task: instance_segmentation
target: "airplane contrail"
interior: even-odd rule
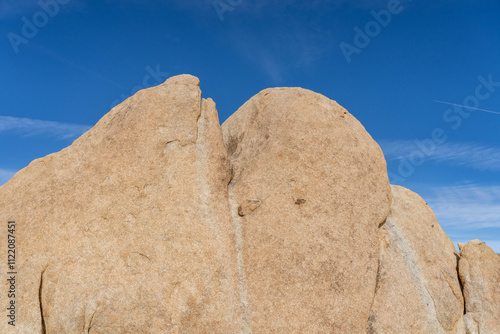
[[[462,107],[464,108],[476,110],[483,111],[495,114],[500,114],[500,112],[499,112],[483,109],[471,107],[469,107],[462,105],[446,102],[437,100],[433,100],[436,102],[450,105]]]

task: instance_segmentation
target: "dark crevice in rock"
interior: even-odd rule
[[[297,199],[295,202],[296,205],[301,205],[307,202],[306,201],[305,199]]]
[[[228,141],[228,144],[226,149],[227,151],[228,156],[231,157],[236,151],[238,147],[238,138],[234,137],[230,137]]]
[[[39,290],[38,294],[40,311],[41,319],[42,334],[46,334],[46,327],[43,309],[42,297],[43,285],[43,277],[45,272],[47,268],[45,268],[42,272],[40,278]]]
[[[87,332],[87,334],[90,334],[92,328],[94,316],[95,316],[96,311],[94,311],[90,319],[89,326]]]
[[[232,182],[234,178],[235,170],[234,172],[234,167],[231,163],[230,165],[230,167],[229,171],[230,175],[227,185],[229,186]]]
[[[197,135],[194,144],[198,144],[198,142],[200,139],[200,128],[201,130],[200,124],[203,120],[202,116],[203,110],[203,106],[204,100],[203,100],[200,95],[200,101],[199,110],[196,121],[197,129]]]
[[[375,320],[375,316],[372,312],[373,305],[374,305],[377,292],[379,290],[380,286],[380,269],[381,265],[380,254],[382,250],[379,247],[379,257],[377,265],[376,282],[372,301],[370,307],[369,311],[370,313],[367,323],[367,334],[371,334],[376,332],[374,328],[373,324]]]
[[[464,293],[464,289],[463,284],[460,278],[459,265],[460,255],[459,255],[456,253],[454,253],[455,256],[457,260],[456,265],[456,271],[458,280],[462,295],[464,307],[463,312],[464,316],[466,313],[466,307],[465,302],[466,304]]]

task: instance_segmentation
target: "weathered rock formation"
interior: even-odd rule
[[[239,295],[234,234],[228,201],[227,188],[230,178],[230,171],[214,102],[202,99],[198,79],[191,76],[172,77],[159,87],[141,91],[103,117],[96,126],[63,151],[35,161],[15,176],[0,191],[1,221],[16,220],[19,258],[18,313],[17,333],[186,333],[235,333],[240,331]],[[7,333],[6,321],[1,322],[2,333]],[[2,294],[2,308],[6,299]]]
[[[380,246],[377,287],[369,323],[370,333],[465,333],[463,319],[464,303],[457,271],[457,255],[454,245],[438,224],[432,211],[422,198],[409,190],[399,186],[392,186],[393,201],[389,215],[380,229]]]
[[[486,333],[500,333],[500,257],[482,241],[474,240],[466,244],[459,244],[460,250],[459,272],[462,283],[466,309],[465,322],[467,333],[475,334]]]
[[[276,88],[262,91],[246,103],[222,125],[224,138],[233,170],[233,177],[229,189],[236,230],[239,237],[240,277],[248,306],[245,311],[248,328],[258,333],[314,333],[343,332],[360,333],[365,330],[376,280],[378,252],[378,227],[388,214],[391,198],[383,153],[359,122],[342,107],[322,95],[298,88]],[[260,206],[253,211],[239,217],[235,215],[237,207],[259,200]]]
[[[0,188],[0,222],[16,221],[17,258],[16,327],[0,322],[0,333],[360,333],[466,333],[498,333],[500,258],[484,245],[474,242],[462,247],[458,274],[458,255],[423,199],[408,190],[389,185],[384,157],[380,149],[358,121],[336,102],[316,93],[298,88],[266,89],[251,99],[220,127],[214,101],[202,99],[198,78],[186,75],[169,78],[164,84],[137,93],[106,115],[90,130],[66,149],[31,163]],[[5,311],[10,300],[2,292],[0,305]],[[6,293],[9,283],[2,278],[0,288]],[[7,239],[2,237],[0,248],[7,249]]]

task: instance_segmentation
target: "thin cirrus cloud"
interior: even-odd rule
[[[464,184],[460,185],[436,187],[431,188],[424,196],[429,205],[433,210],[440,224],[444,226],[452,227],[457,230],[469,231],[487,228],[491,228],[500,229],[500,185],[489,185]]]
[[[72,139],[78,137],[91,128],[90,126],[86,125],[67,123],[63,123],[54,121],[48,121],[26,118],[21,118],[6,116],[0,116],[0,134],[5,133],[13,133],[23,137],[42,136],[52,137],[61,140]]]
[[[325,53],[331,46],[328,41],[332,39],[330,32],[320,33],[308,31],[303,31],[299,22],[290,22],[286,30],[282,27],[274,27],[278,32],[279,38],[268,35],[264,38],[258,38],[251,34],[246,33],[242,28],[234,28],[228,36],[228,39],[235,50],[244,58],[251,62],[271,79],[274,84],[281,84],[285,79],[288,73],[300,69],[305,70],[314,64],[323,57]],[[289,61],[285,62],[283,61],[285,53],[291,57]]]
[[[411,155],[416,153],[420,156],[425,156],[426,160],[442,163],[446,163],[450,165],[470,168],[482,171],[500,171],[500,147],[490,146],[473,143],[447,143],[439,145],[426,147],[423,145],[418,146],[416,142],[412,141],[397,140],[393,141],[389,140],[381,140],[379,143],[388,161],[395,160],[409,159]]]

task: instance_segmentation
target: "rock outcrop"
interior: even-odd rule
[[[240,260],[240,278],[248,306],[245,313],[249,329],[257,333],[325,333],[329,332],[360,333],[366,329],[370,306],[375,287],[378,253],[377,229],[388,214],[391,198],[384,157],[381,150],[358,121],[342,107],[322,95],[301,88],[276,88],[262,91],[247,102],[222,125],[224,138],[233,170],[233,176],[229,190],[236,227]],[[239,217],[234,214],[249,203],[259,203],[258,207]]]
[[[190,76],[172,77],[160,86],[142,91],[115,108],[100,120],[97,125],[61,152],[36,160],[0,189],[0,220],[17,222],[18,271],[21,278],[18,287],[18,322],[14,331],[1,321],[0,333],[187,333],[236,333],[240,331],[239,293],[233,227],[228,203],[227,186],[230,179],[230,170],[214,103],[210,100],[201,100],[198,78]],[[2,309],[6,308],[6,299],[2,293]],[[6,291],[5,282],[2,278],[2,291]],[[5,241],[2,237],[2,248],[6,249]]]
[[[369,324],[369,333],[465,333],[463,319],[464,303],[457,272],[458,258],[454,245],[438,224],[432,211],[422,198],[409,190],[399,186],[392,186],[393,201],[389,215],[380,230],[380,248],[377,287]]]
[[[465,322],[468,334],[500,333],[500,257],[489,247],[485,243],[478,240],[473,240],[466,244],[459,244],[460,250],[459,272],[462,283],[466,309]]]
[[[419,196],[404,188],[389,185],[383,153],[360,123],[340,105],[322,95],[300,88],[270,88],[254,96],[220,127],[215,102],[202,98],[198,79],[187,74],[168,79],[163,85],[141,91],[112,110],[67,149],[34,161],[0,188],[0,222],[16,221],[16,270],[19,276],[16,287],[16,327],[0,321],[0,333],[173,333],[431,333],[499,333],[500,295],[500,257],[478,240],[462,246],[460,256],[438,224],[431,210]],[[7,310],[9,281],[1,279],[0,307]],[[7,249],[7,238],[0,239],[0,248]]]

